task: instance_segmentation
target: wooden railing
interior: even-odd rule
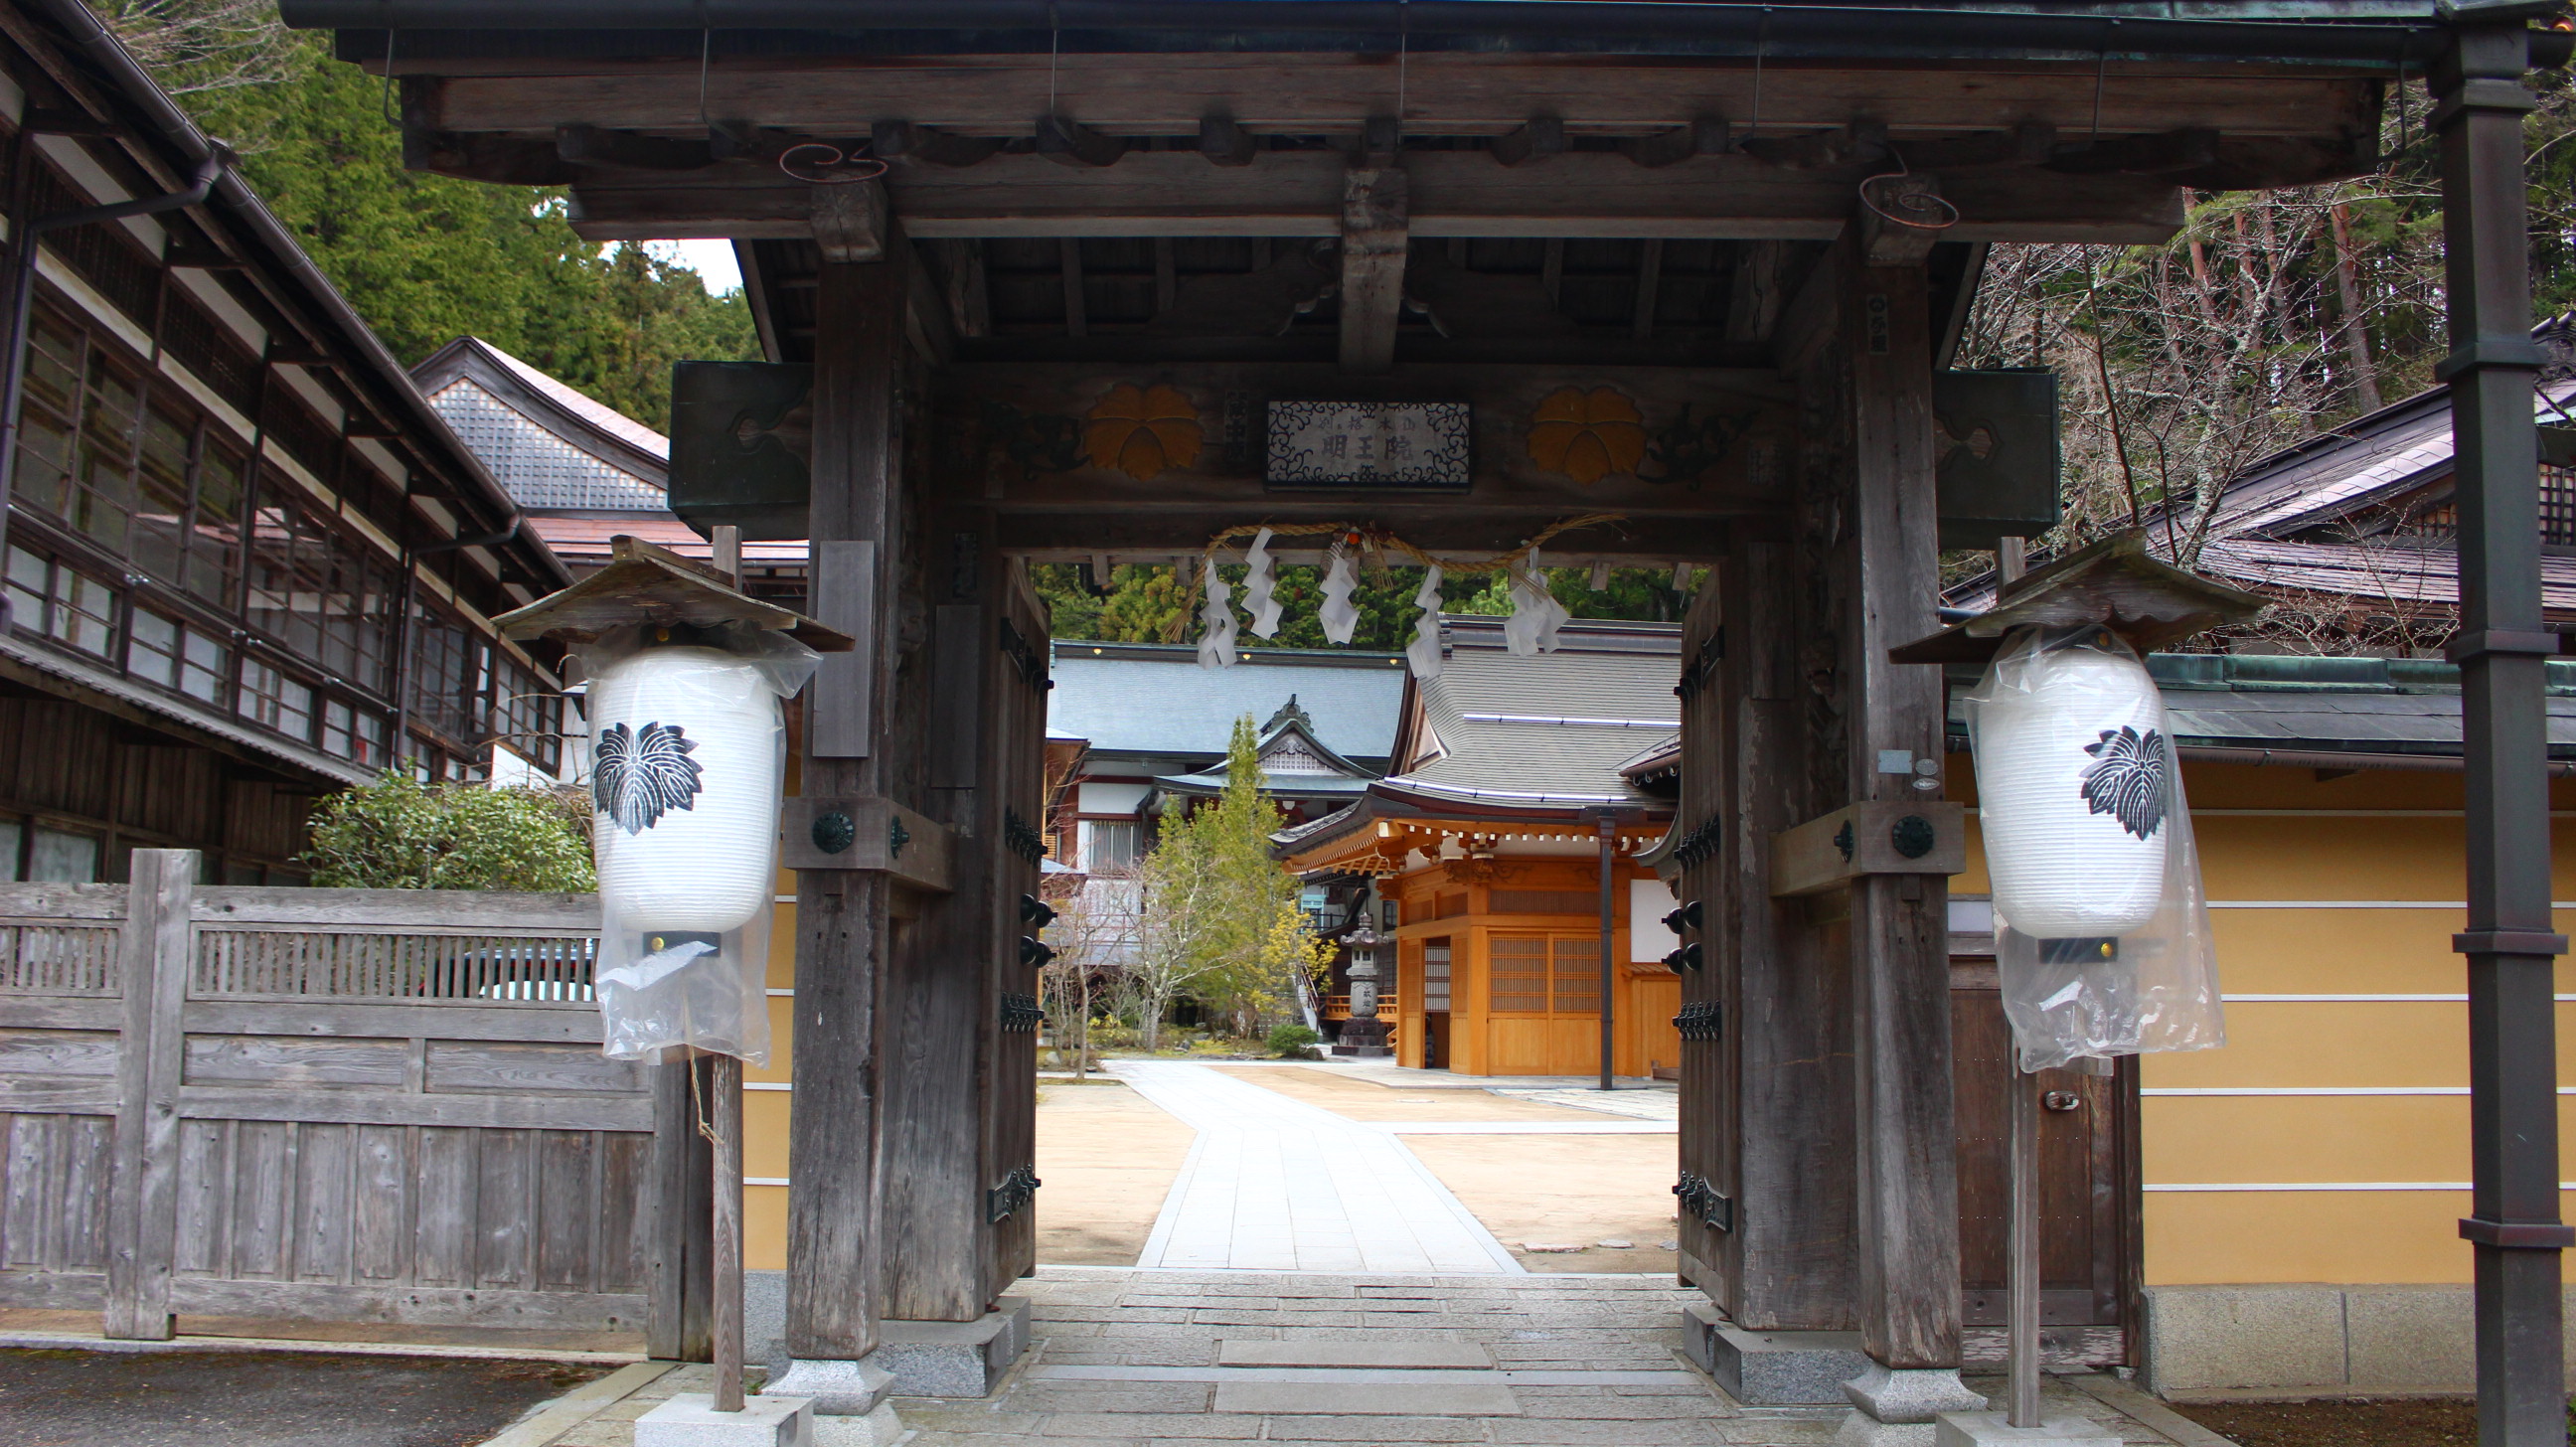
[[[1328,1019],[1350,1019],[1350,996],[1344,994],[1323,996],[1322,1017]],[[1379,995],[1375,1018],[1390,1023],[1398,1022],[1400,1016],[1399,998],[1392,991]]]

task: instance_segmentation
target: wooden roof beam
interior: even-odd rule
[[[1407,134],[1505,136],[1540,113],[1559,118],[1568,135],[1642,136],[1690,125],[1700,116],[1757,117],[1766,136],[1845,126],[1864,113],[1899,138],[1998,130],[2042,119],[2068,137],[2151,135],[2199,125],[2233,136],[2330,141],[2377,130],[2376,85],[2368,80],[2264,70],[2133,64],[1864,71],[1769,66],[1756,82],[1753,66],[1653,59],[1412,54],[1405,69]],[[888,116],[968,137],[1027,138],[1034,117],[1053,112],[1108,135],[1194,137],[1213,113],[1255,133],[1355,135],[1395,95],[1395,57],[1304,53],[1225,55],[1063,55],[1055,66],[1042,54],[887,58],[856,67],[715,69],[704,104],[715,114],[819,136],[861,136]],[[405,112],[431,130],[551,139],[557,126],[579,124],[684,137],[705,136],[694,62],[681,75],[666,67],[607,74],[418,77],[405,80]]]
[[[1409,236],[1831,240],[1849,220],[1866,166],[1789,171],[1740,155],[1706,156],[1651,171],[1614,152],[1567,153],[1542,166],[1506,168],[1475,152],[1406,152]],[[1133,152],[1112,168],[1066,167],[1034,155],[1001,155],[967,169],[903,168],[886,178],[895,213],[915,238],[1114,236],[1340,236],[1347,157],[1333,151],[1271,152],[1241,167],[1214,166],[1188,151]],[[1940,175],[1941,192],[1961,213],[1945,240],[2155,243],[2170,237],[2183,221],[2181,195],[2169,178],[2114,174],[2066,174],[2029,167],[1984,167]],[[704,237],[811,239],[809,190],[769,166],[734,163],[700,173],[591,172],[575,187],[573,221],[579,234],[598,241]]]

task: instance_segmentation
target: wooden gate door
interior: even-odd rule
[[[988,1297],[996,1297],[1036,1266],[1034,1141],[1038,1014],[1038,970],[1019,942],[1036,938],[1040,929],[1023,915],[1023,901],[1037,899],[1046,812],[1044,762],[1050,625],[1047,611],[1015,563],[1005,584],[998,628],[996,685],[988,694],[993,786],[989,801],[1005,848],[992,852],[994,907],[1003,915],[992,966],[998,977],[999,1004],[985,1147],[986,1219],[993,1233]]]
[[[2127,1144],[2134,1139],[2134,1061],[2110,1078],[2057,1069],[2041,1073],[2046,1106],[2041,1113],[2042,1317],[2045,1355],[2053,1365],[2125,1364],[2136,1222]],[[1966,1361],[1997,1366],[2005,1360],[2007,1205],[2007,1086],[2011,1046],[1992,960],[1965,957],[1953,959],[1951,1001]]]
[[[109,1336],[167,1338],[178,1315],[643,1333],[657,1355],[677,1349],[678,1211],[665,1209],[677,1132],[657,1133],[652,1071],[604,1056],[588,979],[598,911],[593,896],[194,887],[195,852],[136,850],[130,886],[0,885],[0,1305],[103,1308]]]

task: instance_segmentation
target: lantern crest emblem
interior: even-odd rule
[[[633,729],[621,721],[602,732],[596,744],[593,789],[595,807],[631,835],[640,834],[670,810],[690,810],[700,789],[701,764],[687,756],[697,745],[686,737],[681,726],[649,721]]]
[[[2092,814],[2112,814],[2124,830],[2142,840],[2152,837],[2163,822],[2165,810],[2164,753],[2162,735],[2152,727],[2142,734],[2136,727],[2125,725],[2119,729],[2102,731],[2098,741],[2084,749],[2099,760],[2084,771],[2080,792]]]

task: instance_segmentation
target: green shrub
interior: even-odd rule
[[[1274,1054],[1283,1058],[1296,1058],[1302,1056],[1308,1048],[1320,1042],[1323,1037],[1315,1030],[1302,1024],[1284,1023],[1271,1028],[1266,1038],[1267,1045]]]
[[[487,787],[465,784],[424,785],[409,775],[388,770],[371,784],[351,788],[322,800],[312,816],[312,846],[303,856],[316,887],[589,892],[597,888],[587,827],[591,816],[586,791]]]

